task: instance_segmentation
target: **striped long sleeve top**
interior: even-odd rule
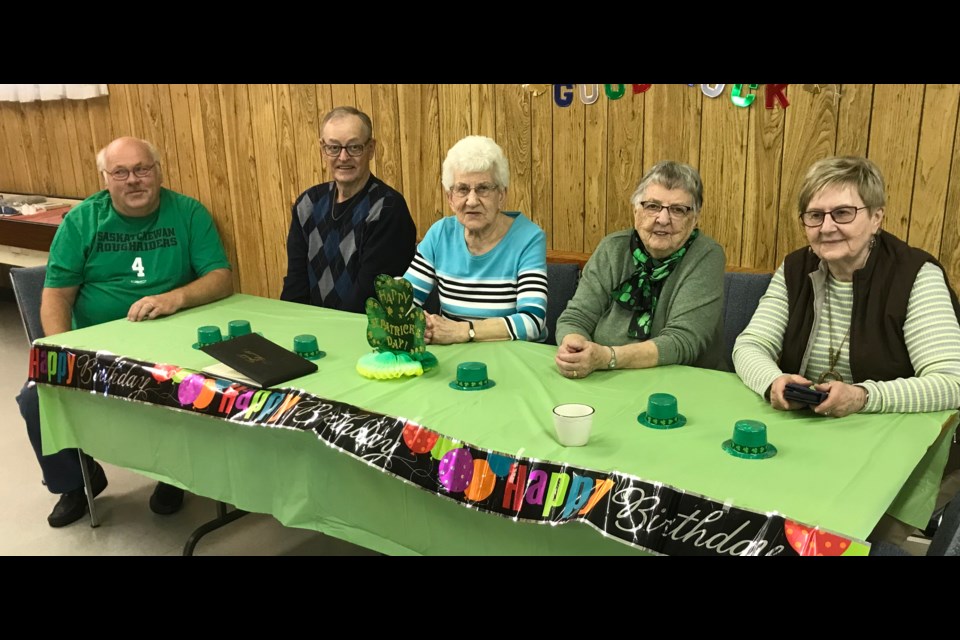
[[[882,381],[869,380],[856,383],[870,391],[864,412],[920,412],[955,409],[960,405],[960,325],[954,312],[943,273],[935,264],[927,263],[920,269],[910,293],[903,330],[905,343],[916,377]],[[829,366],[831,352],[840,347],[840,356],[834,368],[846,380],[852,379],[849,361],[849,340],[845,339],[853,304],[853,286],[851,282],[841,282],[831,276],[827,278],[826,302],[829,306],[829,316],[826,307],[811,333],[812,344],[802,372],[782,372],[778,366],[788,315],[787,290],[781,263],[748,326],[737,339],[733,351],[733,360],[736,371],[747,386],[762,395],[774,380],[784,373],[799,373],[814,382]]]
[[[434,287],[438,287],[442,316],[456,320],[479,320],[502,317],[512,339],[538,341],[546,339],[545,323],[547,299],[546,252],[546,235],[542,229],[519,212],[503,212],[514,219],[509,230],[495,247],[483,255],[475,256],[468,251],[464,236],[464,226],[453,216],[445,217],[432,225],[419,245],[414,259],[404,276],[413,286],[416,303],[422,306]]]

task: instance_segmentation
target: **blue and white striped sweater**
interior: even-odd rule
[[[491,251],[476,257],[468,251],[464,237],[464,228],[454,216],[444,218],[432,225],[418,247],[417,254],[404,276],[413,286],[417,303],[422,306],[434,287],[438,287],[442,316],[457,320],[477,320],[500,317],[504,318],[512,339],[544,341],[547,297],[546,258],[546,235],[537,225],[518,212],[504,212],[515,220],[504,237]]]

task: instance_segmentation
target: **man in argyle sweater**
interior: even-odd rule
[[[370,117],[353,107],[337,107],[325,116],[321,126],[321,148],[334,181],[313,186],[298,197],[292,208],[292,219],[287,241],[288,267],[280,299],[363,314],[366,299],[374,296],[374,279],[381,273],[402,276],[416,252],[416,229],[403,195],[372,175],[369,166],[376,148]]]

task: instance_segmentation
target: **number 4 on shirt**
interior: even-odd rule
[[[145,273],[141,257],[136,257],[131,266],[131,269],[137,272],[137,277],[143,278]]]

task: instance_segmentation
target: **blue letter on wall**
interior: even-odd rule
[[[554,84],[554,99],[557,106],[564,107],[569,107],[573,100],[574,84]]]

